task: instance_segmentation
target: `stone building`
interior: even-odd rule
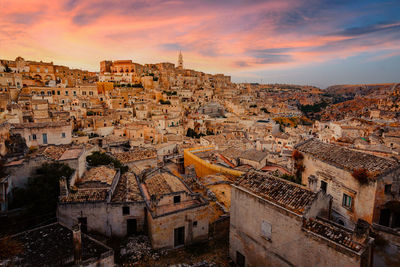
[[[114,253],[111,248],[83,233],[82,235],[80,227],[74,227],[72,230],[59,223],[55,223],[40,227],[11,236],[0,240],[3,244],[12,243],[15,247],[15,243],[21,245],[22,249],[14,255],[10,255],[5,259],[0,261],[0,266],[114,266]]]
[[[87,171],[84,176],[68,186],[64,180],[60,184],[60,199],[58,207],[57,216],[59,221],[69,227],[71,227],[77,223],[81,223],[82,231],[87,232],[94,231],[109,236],[118,236],[122,237],[127,235],[136,234],[144,231],[145,211],[145,205],[137,184],[134,174],[130,172],[120,175],[120,171],[104,166],[95,167]]]
[[[146,214],[149,234],[153,248],[174,248],[190,244],[196,242],[203,241],[208,239],[209,216],[209,203],[199,194],[193,193],[187,185],[178,177],[162,169],[150,169],[138,175],[138,182],[146,204]]]
[[[20,134],[25,140],[28,147],[34,146],[51,145],[49,144],[57,145],[66,144],[70,144],[72,140],[72,127],[70,122],[66,121],[61,121],[57,122],[28,123],[13,124],[11,127],[11,133]]]
[[[400,204],[400,164],[394,160],[387,158],[383,158],[349,149],[338,145],[323,143],[314,139],[310,139],[297,145],[296,148],[302,155],[298,161],[304,168],[302,175],[302,183],[315,192],[321,190],[329,194],[333,197],[332,213],[333,219],[338,223],[350,227],[354,226],[358,219],[362,219],[370,223],[376,223],[395,228],[400,226],[400,213],[396,207]]]
[[[368,237],[368,223],[360,224],[356,231],[349,230],[329,221],[325,218],[329,216],[331,197],[321,192],[315,193],[301,186],[276,177],[255,172],[249,172],[238,179],[232,187],[231,202],[230,235],[230,245],[229,252],[231,257],[238,266],[359,266],[371,266],[372,245],[373,239]]]

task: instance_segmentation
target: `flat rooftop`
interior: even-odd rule
[[[54,223],[49,225],[38,228],[15,235],[11,236],[11,240],[16,242],[22,247],[21,252],[16,255],[9,258],[11,266],[59,266],[71,263],[73,260],[74,251],[72,231],[58,223]],[[93,259],[94,260],[109,256],[113,253],[112,249],[91,238],[84,234],[82,234],[82,261]]]

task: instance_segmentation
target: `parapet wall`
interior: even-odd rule
[[[192,165],[194,165],[197,176],[202,177],[209,175],[218,173],[230,175],[237,177],[242,176],[243,172],[212,164],[196,156],[193,152],[202,152],[214,150],[216,148],[213,146],[208,146],[206,147],[199,147],[187,149],[184,150],[184,166],[186,167]]]

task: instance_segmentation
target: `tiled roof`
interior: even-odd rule
[[[108,184],[109,185],[111,185],[114,178],[116,174],[116,170],[113,170],[115,169],[104,166],[98,166],[100,167],[95,167],[88,170],[85,174],[82,180],[82,183],[89,182],[93,182],[95,181]]]
[[[236,184],[236,185],[247,189],[255,194],[280,206],[298,214],[302,214],[307,206],[310,205],[316,196],[316,194],[309,190],[298,185],[270,175],[254,171],[250,171],[240,177]]]
[[[179,178],[167,172],[156,171],[145,178],[145,183],[149,196],[155,195],[153,196],[159,197],[165,194],[182,191],[188,191],[188,189]]]
[[[351,150],[347,148],[340,146],[321,142],[314,139],[310,139],[296,146],[296,149],[300,151],[311,155],[316,158],[338,167],[344,169],[351,171],[362,168],[368,170],[371,174],[376,175],[384,172],[389,169],[390,169],[400,165],[393,160],[379,157],[373,155]]]
[[[143,198],[138,186],[135,176],[133,173],[129,172],[130,173],[126,173],[121,176],[118,184],[116,187],[111,201],[114,202],[132,202],[143,201]]]
[[[307,230],[323,237],[354,251],[359,252],[364,246],[360,244],[353,240],[353,233],[349,231],[339,227],[335,225],[321,220],[313,219],[306,220],[303,225],[303,228]]]
[[[267,155],[266,153],[262,151],[258,151],[254,149],[249,149],[251,150],[247,150],[242,153],[241,153],[239,157],[245,159],[259,162],[264,159]]]
[[[137,150],[119,153],[114,154],[115,159],[116,158],[123,163],[131,162],[136,161],[153,158],[157,157],[157,153],[155,150],[145,149],[139,149]]]
[[[68,195],[67,197],[60,198],[60,202],[87,202],[104,201],[106,200],[109,189],[107,188],[79,188],[75,191],[71,191]]]
[[[71,123],[66,121],[59,121],[55,122],[47,122],[29,123],[24,123],[12,124],[12,126],[14,129],[18,129],[35,128],[39,128],[56,127],[60,127],[67,126],[71,125]]]

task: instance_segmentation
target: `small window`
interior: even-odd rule
[[[66,134],[63,132],[61,135],[62,138],[66,138]]]
[[[199,222],[195,221],[193,223],[193,227],[197,227],[198,223]]]
[[[123,215],[129,215],[130,213],[130,207],[123,207],[122,209]]]
[[[342,206],[346,208],[351,209],[352,207],[352,197],[345,194],[343,194],[343,199]]]
[[[60,95],[60,91],[57,91],[57,95]]]
[[[391,189],[392,185],[390,184],[386,184],[385,187],[384,191],[386,195],[387,194],[391,194]]]
[[[268,240],[272,239],[271,238],[272,228],[271,224],[265,221],[262,221],[261,226],[261,236],[267,239]]]
[[[174,196],[173,200],[175,205],[175,203],[180,203],[181,201],[181,197],[179,196]]]
[[[32,139],[35,140],[37,139],[36,134],[32,134]]]
[[[321,189],[325,194],[327,191],[327,183],[326,182],[321,180]]]
[[[65,95],[68,95],[68,91],[65,91]]]

